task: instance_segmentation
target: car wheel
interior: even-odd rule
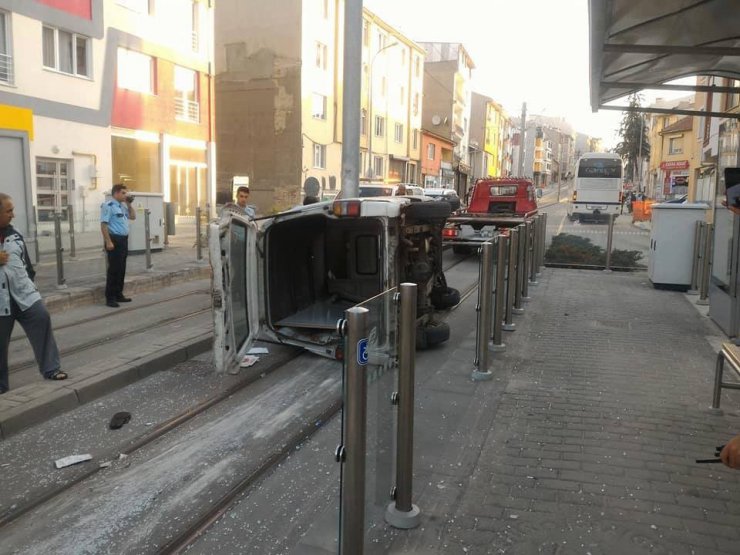
[[[445,219],[451,214],[450,204],[446,202],[417,202],[407,205],[404,212],[408,217],[414,219]]]
[[[446,288],[441,288],[433,289],[430,296],[431,303],[436,309],[441,310],[456,306],[460,301],[460,292],[456,289],[448,287]]]
[[[452,249],[454,254],[464,255],[468,255],[472,253],[472,247],[471,247],[467,245],[453,245]]]
[[[426,325],[421,327],[417,327],[416,334],[416,348],[419,350],[425,350],[447,341],[450,336],[450,329],[448,324],[444,322],[431,322]]]
[[[461,203],[460,199],[458,197],[455,197],[447,199],[447,201],[450,206],[452,212],[456,211],[460,209]]]

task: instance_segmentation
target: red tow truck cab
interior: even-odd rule
[[[478,180],[475,184],[471,195],[467,212],[471,214],[483,214],[507,216],[515,216],[521,218],[526,218],[537,213],[537,206],[534,186],[531,181],[523,178],[488,178]]]

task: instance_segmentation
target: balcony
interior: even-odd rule
[[[0,83],[10,84],[14,84],[13,61],[12,56],[6,54],[0,53]]]
[[[200,118],[199,103],[196,101],[187,100],[180,97],[175,97],[175,111],[177,120],[195,123],[200,123]]]

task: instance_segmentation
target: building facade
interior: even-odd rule
[[[470,184],[469,140],[471,109],[471,82],[474,63],[461,43],[452,43],[422,42],[418,44],[426,50],[426,59],[424,69],[424,101],[422,117],[422,128],[434,134],[448,138],[454,143],[453,159],[453,169],[455,173],[455,187],[461,198],[465,196]]]
[[[426,188],[454,188],[455,176],[453,169],[453,157],[454,144],[450,139],[435,135],[425,129],[422,133],[422,143],[421,176],[420,183]]]
[[[323,0],[285,0],[278,11],[269,3],[252,0],[221,0],[216,11],[216,130],[223,143],[219,148],[218,189],[225,197],[231,196],[233,179],[239,176],[249,181],[252,201],[257,203],[259,213],[271,213],[288,208],[300,202],[306,180],[318,180],[323,196],[331,196],[341,189],[343,62],[343,2]],[[369,11],[363,10],[360,176],[364,179],[412,183],[418,179],[421,144],[422,93],[424,50]]]
[[[473,92],[471,98],[470,141],[470,157],[471,175],[473,180],[485,177],[499,177],[509,175],[511,160],[509,133],[511,126],[509,118],[502,106],[489,97]]]
[[[68,222],[71,210],[77,232],[96,229],[99,216],[99,207],[113,183],[124,182],[134,191],[163,194],[164,200],[176,203],[179,215],[192,217],[197,205],[205,207],[214,197],[212,114],[212,8],[206,0],[30,0],[23,2],[0,0],[0,157],[20,187],[9,191],[23,210],[19,222],[30,236],[34,220],[42,231],[51,224],[54,212]]]

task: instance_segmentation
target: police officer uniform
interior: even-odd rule
[[[101,209],[101,223],[108,224],[108,231],[114,248],[107,251],[108,264],[105,295],[108,304],[130,300],[123,296],[123,291],[128,251],[129,219],[128,212],[128,206],[114,199],[113,199],[102,204]]]

